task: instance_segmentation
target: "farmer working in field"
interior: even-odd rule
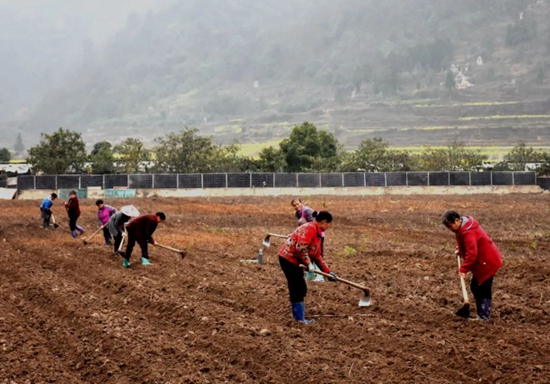
[[[138,210],[132,205],[128,205],[121,208],[121,210],[110,217],[109,221],[107,225],[109,232],[114,238],[114,252],[115,256],[120,256],[118,250],[121,244],[125,230],[124,226],[132,217],[136,217],[140,214]]]
[[[109,229],[107,225],[110,219],[117,211],[113,206],[105,205],[103,200],[100,199],[96,201],[96,205],[98,208],[98,217],[99,225],[103,227],[103,231],[104,235],[105,243],[108,246],[112,245],[111,240],[111,235]]]
[[[72,190],[69,194],[69,200],[65,203],[65,207],[67,211],[69,219],[69,225],[72,237],[75,238],[77,237],[77,230],[80,234],[84,234],[84,230],[81,226],[77,225],[77,221],[81,213],[79,206],[79,202],[76,191]]]
[[[502,256],[498,249],[490,237],[482,228],[476,219],[470,216],[465,216],[461,217],[456,211],[450,210],[445,212],[442,218],[442,223],[450,230],[455,233],[458,246],[455,253],[464,259],[458,273],[465,278],[467,273],[471,272],[473,276],[471,282],[471,290],[474,296],[476,304],[476,309],[478,316],[477,320],[489,321],[492,302],[492,288],[493,278],[496,273],[503,264]]]
[[[48,229],[50,225],[50,221],[52,213],[51,208],[53,205],[53,201],[57,199],[58,195],[56,193],[52,193],[52,194],[43,199],[43,200],[40,206],[41,216],[41,217],[43,221],[43,227],[44,229]]]
[[[314,267],[312,261],[315,261],[322,271],[332,275],[331,281],[337,281],[337,277],[335,273],[330,270],[321,253],[321,246],[322,234],[330,227],[332,220],[332,216],[328,211],[313,212],[314,221],[299,226],[287,240],[278,253],[281,268],[287,279],[293,316],[295,321],[311,324],[313,320],[305,320],[305,310],[304,299],[307,293],[307,287],[304,277],[304,271],[299,265],[305,265],[308,272],[314,272]]]
[[[156,214],[142,215],[132,220],[126,227],[128,235],[128,240],[126,252],[123,256],[124,257],[123,266],[125,268],[129,268],[131,255],[136,242],[140,245],[142,255],[141,260],[143,266],[151,265],[148,256],[148,243],[155,245],[155,241],[152,236],[160,222],[165,221],[166,217],[163,212],[157,212]]]
[[[298,226],[313,221],[314,219],[313,215],[314,211],[313,209],[303,204],[301,199],[295,197],[291,202],[292,207],[295,209],[295,216],[298,222]]]
[[[291,202],[292,207],[295,209],[295,216],[297,220],[297,224],[298,226],[314,221],[314,217],[313,215],[315,211],[311,208],[303,203],[301,199],[295,197]],[[324,282],[324,277],[317,275],[313,272],[306,272],[306,280],[311,281]],[[323,256],[324,233],[323,231],[321,242],[321,256]],[[319,269],[315,263],[313,263],[314,269],[319,271]]]

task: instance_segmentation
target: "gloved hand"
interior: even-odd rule
[[[127,232],[123,231],[122,234],[123,239],[125,237],[127,237]]]
[[[315,267],[314,267],[313,263],[311,263],[306,266],[307,270],[307,272],[313,273],[315,271]]]
[[[332,271],[328,274],[332,276],[333,277],[329,278],[329,281],[333,282],[337,282],[338,280],[338,279],[337,275],[333,272]]]

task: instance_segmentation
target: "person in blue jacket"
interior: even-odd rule
[[[52,193],[52,194],[46,197],[42,202],[40,206],[41,216],[43,220],[43,227],[44,229],[48,229],[50,225],[50,221],[52,213],[51,208],[53,205],[53,201],[59,196],[55,193]]]

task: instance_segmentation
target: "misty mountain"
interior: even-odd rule
[[[30,96],[29,100],[41,99],[24,114],[20,127],[27,134],[52,131],[60,126],[84,132],[86,137],[96,140],[135,136],[150,140],[163,131],[196,125],[207,133],[216,133],[215,125],[243,125],[243,120],[256,122],[285,121],[297,114],[353,105],[352,94],[359,100],[399,97],[438,98],[444,94],[441,84],[451,64],[473,64],[480,55],[485,64],[472,73],[480,90],[478,98],[505,99],[505,94],[491,89],[514,80],[527,83],[534,81],[538,70],[546,66],[550,37],[546,21],[550,7],[547,2],[532,0],[451,1],[447,0],[342,0],[337,2],[325,0],[211,0],[207,1],[190,0],[175,3],[159,10],[127,16],[125,26],[98,45],[93,40],[75,41],[85,34],[85,22],[66,20],[48,34],[59,34],[59,46],[29,37],[41,61],[33,60],[34,51],[22,52],[8,48],[0,56],[27,55],[25,68],[3,67],[3,79],[15,72],[31,75],[14,77],[3,98],[17,88],[22,96],[31,94],[34,84],[46,82],[51,91]],[[81,58],[67,56],[67,51],[58,47],[79,45]],[[12,19],[14,33],[22,35],[21,27]],[[10,14],[4,14],[1,21],[10,22]],[[76,63],[69,68],[63,67],[66,61]]]

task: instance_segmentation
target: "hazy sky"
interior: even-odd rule
[[[78,21],[82,29],[88,33],[89,37],[98,42],[123,27],[129,14],[133,12],[144,13],[150,9],[154,11],[174,0],[0,0],[0,11],[6,11],[22,21],[34,19],[38,16],[44,23],[61,29],[65,28],[70,20]]]

